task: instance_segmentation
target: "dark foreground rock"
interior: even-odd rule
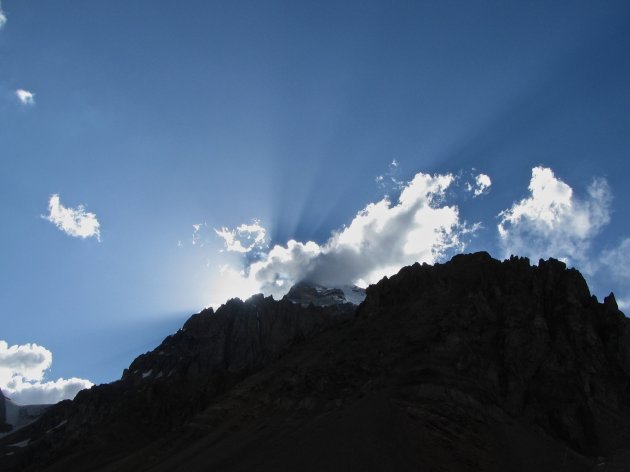
[[[457,256],[444,265],[413,265],[367,289],[367,300],[356,310],[346,304],[321,308],[255,297],[245,302],[233,300],[215,312],[208,310],[192,317],[179,332],[165,340],[157,349],[136,359],[120,381],[81,392],[74,401],[58,404],[30,427],[1,441],[0,470],[191,471],[325,471],[590,471],[599,464],[620,467],[630,455],[630,326],[611,295],[601,304],[592,296],[581,274],[552,259],[532,267],[526,259],[495,260],[485,253]],[[7,446],[28,439],[28,445],[21,448]]]
[[[0,389],[0,433],[10,431],[11,427],[6,421],[6,401],[4,395]]]

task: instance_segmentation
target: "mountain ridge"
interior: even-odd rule
[[[366,294],[365,289],[355,286],[346,285],[329,287],[306,281],[301,281],[291,287],[290,291],[282,298],[306,307],[311,304],[315,306],[323,306],[338,305],[348,303],[355,305],[359,305],[365,298]]]
[[[630,329],[612,294],[599,304],[579,272],[552,258],[532,267],[527,259],[514,257],[502,262],[482,253],[456,256],[445,264],[410,266],[368,288],[366,300],[357,308],[343,304],[317,308],[257,295],[245,301],[231,300],[216,311],[206,310],[190,318],[179,332],[166,338],[158,348],[135,359],[119,381],[80,392],[73,402],[62,402],[10,441],[30,439],[33,443],[21,451],[10,450],[0,439],[1,451],[14,452],[9,461],[4,453],[0,463],[7,470],[64,470],[89,466],[97,470],[177,470],[185,465],[185,470],[270,470],[300,468],[304,470],[418,470],[557,470],[560,464],[568,470],[590,470],[600,457],[619,455],[630,438]],[[348,456],[347,447],[359,452]]]

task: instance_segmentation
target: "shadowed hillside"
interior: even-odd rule
[[[1,440],[1,470],[188,471],[304,470],[309,471],[417,471],[588,471],[604,460],[624,464],[630,437],[630,327],[611,294],[602,304],[594,299],[580,273],[553,259],[532,267],[527,259],[495,260],[485,253],[457,256],[445,264],[411,266],[367,289],[367,299],[357,308],[350,304],[308,306],[256,296],[244,302],[233,299],[215,312],[209,309],[191,317],[180,331],[164,340],[154,351],[137,357],[118,382],[95,387],[51,408],[39,421]],[[29,440],[23,447],[11,446]]]

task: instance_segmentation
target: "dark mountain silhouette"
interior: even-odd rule
[[[191,317],[179,332],[166,338],[155,350],[138,357],[115,383],[96,386],[50,408],[38,421],[0,440],[0,470],[184,471],[560,471],[625,470],[630,452],[630,325],[611,295],[599,304],[579,272],[552,258],[532,267],[527,259],[494,260],[486,253],[455,256],[450,262],[433,266],[415,264],[367,289],[367,298],[358,308],[348,303],[318,306],[255,296],[246,301],[231,300],[216,311],[208,309]]]
[[[7,420],[6,413],[6,400],[1,389],[0,391],[0,433],[7,432],[11,430],[11,426],[5,421]]]

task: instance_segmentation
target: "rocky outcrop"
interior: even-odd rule
[[[310,305],[317,306],[326,306],[348,304],[358,305],[364,300],[366,295],[365,290],[356,286],[328,287],[313,283],[303,281],[294,285],[282,299],[301,305],[305,307]]]
[[[100,470],[208,470],[231,471],[254,470],[346,470],[553,471],[558,470],[589,471],[608,456],[619,464],[629,455],[625,445],[630,443],[630,324],[618,308],[612,294],[600,303],[593,297],[580,273],[553,259],[531,266],[527,259],[493,260],[486,252],[454,257],[450,262],[433,266],[414,264],[368,288],[366,301],[356,309],[344,304],[321,308],[256,296],[245,302],[232,300],[215,312],[208,310],[193,316],[179,332],[167,338],[157,349],[136,359],[118,382],[81,392],[74,401],[57,405],[14,441],[30,438],[29,446],[0,464],[3,470]]]
[[[0,433],[10,431],[11,427],[11,426],[7,424],[6,419],[6,401],[4,395],[0,389]]]
[[[513,258],[502,263],[493,259],[486,252],[467,256],[457,256],[449,263],[432,267],[416,265],[402,269],[400,273],[369,288],[366,303],[358,310],[367,325],[403,325],[405,335],[398,348],[403,349],[405,342],[421,346],[426,354],[414,357],[414,363],[421,361],[442,386],[459,391],[477,391],[477,396],[498,406],[511,417],[533,424],[583,454],[605,456],[630,441],[630,323],[619,310],[612,294],[601,304],[593,297],[579,272],[556,260],[540,261],[537,267],[531,267],[527,259]],[[382,319],[383,324],[368,319]]]
[[[304,282],[300,282],[292,287],[284,297],[284,299],[303,306],[313,305],[316,306],[326,306],[346,303],[344,292],[340,289],[336,288],[328,288],[320,285]]]

